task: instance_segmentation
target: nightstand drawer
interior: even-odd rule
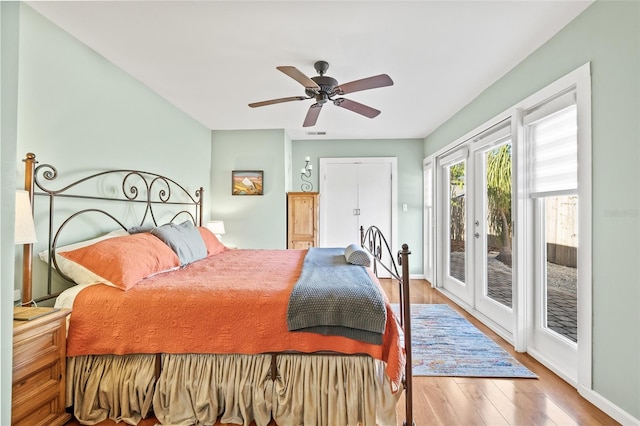
[[[33,376],[23,383],[24,386],[14,386],[13,390],[14,394],[19,388],[20,397],[14,400],[12,406],[12,425],[18,425],[22,424],[31,426],[40,424],[45,425],[50,425],[60,414],[60,412],[64,412],[65,408],[60,406],[59,389],[60,382],[47,377],[49,372],[56,373],[51,370],[60,370],[54,366],[49,370],[44,370]],[[36,382],[40,378],[41,382]]]
[[[13,322],[13,349],[12,408],[11,416],[13,425],[36,426],[63,426],[71,417],[65,410],[66,340],[66,317],[71,310],[53,310],[49,313],[31,320]],[[38,308],[37,314],[47,308]],[[25,313],[25,307],[18,312]]]
[[[34,412],[31,412],[30,415],[17,422],[12,422],[12,426],[64,426],[71,418],[70,414],[65,415],[63,418],[59,417],[54,408],[55,400],[52,400],[50,406],[44,406]]]
[[[13,366],[14,370],[21,370],[26,367],[37,369],[60,359],[61,350],[64,342],[60,342],[60,337],[59,327],[52,327],[39,334],[30,336],[25,340],[16,341],[13,347]],[[21,379],[18,377],[14,376],[13,381]]]
[[[15,339],[19,350],[23,351],[28,350],[39,351],[51,346],[58,347],[65,342],[60,342],[57,335],[59,330],[62,325],[60,322],[51,322],[43,324],[39,327],[30,329],[23,332]],[[14,352],[14,361],[16,357]]]
[[[15,342],[14,346],[13,363],[14,374],[13,379],[14,382],[19,381],[33,371],[39,370],[59,360],[61,353],[61,345],[65,343],[60,341],[61,337],[59,332],[60,326],[48,327],[40,333],[30,333],[21,337],[26,339]]]
[[[54,394],[59,386],[62,378],[60,365],[61,361],[58,359],[54,359],[53,362],[43,368],[35,370],[33,369],[29,370],[29,374],[23,379],[19,380],[14,380],[12,389],[13,395],[17,395],[14,399],[14,404],[18,405],[26,401],[30,401],[50,389]]]

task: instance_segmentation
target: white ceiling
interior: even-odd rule
[[[302,1],[103,1],[27,2],[33,8],[210,129],[285,129],[292,139],[376,139],[425,137],[549,39],[593,2],[587,1]],[[343,96],[383,111],[378,117],[371,119],[327,103],[314,127],[303,128],[302,123],[313,100],[297,101],[249,109],[248,103],[276,98],[304,95],[304,87],[275,68],[281,65],[293,65],[309,77],[316,75],[313,65],[316,60],[326,60],[331,64],[327,74],[342,83],[384,73],[393,79],[395,85],[350,94]],[[326,132],[326,136],[308,136],[307,131]]]

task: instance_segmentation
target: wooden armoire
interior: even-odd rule
[[[319,244],[319,192],[289,192],[287,195],[287,249],[307,249],[310,247],[317,247]]]

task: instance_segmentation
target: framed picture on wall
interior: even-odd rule
[[[232,195],[263,195],[263,171],[232,171]]]

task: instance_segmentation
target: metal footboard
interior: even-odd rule
[[[378,275],[378,268],[382,268],[388,272],[392,278],[398,280],[399,291],[400,321],[404,336],[404,345],[406,360],[404,379],[405,393],[405,418],[404,425],[416,426],[413,420],[412,373],[411,336],[411,315],[409,265],[408,257],[411,253],[407,244],[403,244],[401,250],[394,256],[388,243],[381,231],[375,226],[371,226],[365,231],[363,227],[360,228],[361,236],[361,246],[369,252],[374,257],[374,272]],[[383,254],[388,254],[391,260],[389,266],[382,262]],[[398,270],[399,265],[401,269],[401,274]]]

